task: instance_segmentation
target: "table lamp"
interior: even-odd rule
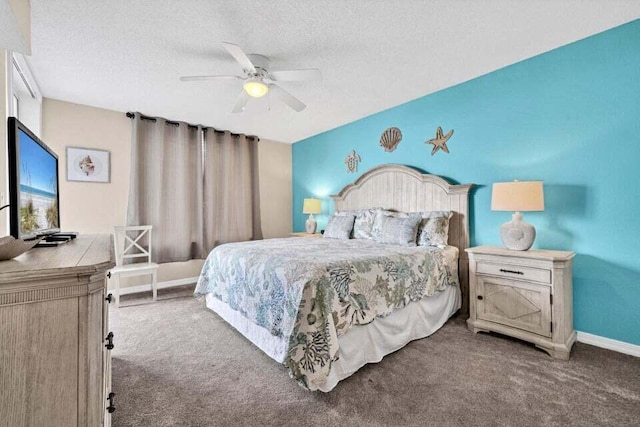
[[[502,224],[500,228],[500,235],[503,243],[506,248],[514,250],[528,250],[533,244],[535,239],[536,233],[534,226],[522,220],[522,211],[544,211],[543,181],[529,181],[521,182],[516,180],[512,182],[493,183],[492,194],[491,210],[496,211],[514,211],[511,221]]]
[[[316,220],[314,219],[313,214],[319,214],[322,212],[321,207],[321,200],[312,198],[307,198],[309,199],[304,199],[303,206],[303,214],[309,214],[309,218],[306,220],[305,224],[306,232],[310,234],[315,233],[317,226]]]

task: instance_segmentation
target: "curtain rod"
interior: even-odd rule
[[[226,131],[217,129],[210,127],[200,126],[203,131],[213,130],[216,133],[224,134]],[[156,118],[147,116],[140,114],[140,119],[155,122],[158,120]],[[171,121],[165,119],[165,123],[168,125],[176,126],[176,127],[180,125],[180,122]],[[135,113],[131,112],[126,112],[126,117],[133,119],[135,118]],[[260,141],[259,137],[252,135],[246,135],[246,138],[255,140]],[[187,124],[188,128],[192,129],[196,129],[199,127],[196,125]],[[239,137],[242,135],[233,132],[229,132],[232,137]]]

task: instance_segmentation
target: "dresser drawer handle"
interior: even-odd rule
[[[112,350],[114,347],[113,340],[114,336],[113,332],[109,332],[109,333],[106,338],[107,343],[105,346],[108,350]]]
[[[498,271],[505,273],[509,273],[521,275],[523,275],[525,274],[521,271],[509,270],[505,269],[501,269]]]
[[[112,413],[115,412],[116,409],[114,405],[114,401],[115,393],[111,392],[110,392],[107,399],[109,403],[109,404],[106,409],[107,409],[108,413]]]
[[[478,295],[477,298],[479,300],[483,300],[483,296],[482,295]]]

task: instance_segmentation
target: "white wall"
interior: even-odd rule
[[[61,229],[67,231],[78,231],[82,233],[111,233],[113,225],[125,224],[129,187],[131,132],[131,121],[124,113],[51,99],[43,98],[42,140],[58,154],[60,161],[60,201]],[[285,237],[291,230],[291,145],[261,139],[259,147],[259,173],[261,196],[261,220],[264,237]],[[67,182],[65,175],[65,146],[76,146],[109,150],[111,154],[111,182],[107,184],[74,182]],[[193,260],[186,263],[163,264],[159,272],[159,282],[197,276],[202,266],[202,260]],[[123,287],[149,282],[144,278],[123,283]]]
[[[8,95],[7,62],[7,51],[0,48],[0,207],[8,203],[8,195],[7,191],[8,187],[7,156],[7,129]],[[7,215],[8,209],[5,209],[0,212],[0,236],[4,236],[8,234],[8,219]]]
[[[31,50],[31,15],[30,0],[8,0],[9,4],[12,11],[20,33],[24,39],[26,46],[26,50],[20,53],[30,54]]]
[[[30,54],[31,48],[31,13],[29,0],[0,0],[0,48],[16,51],[26,54]]]
[[[44,98],[43,103],[42,130],[42,140],[59,156],[59,181],[61,229],[65,231],[77,231],[81,233],[111,233],[113,225],[124,225],[126,218],[126,209],[129,185],[131,122],[123,113]],[[111,183],[102,183],[70,182],[66,180],[66,153],[64,149],[68,146],[105,149],[111,152]]]

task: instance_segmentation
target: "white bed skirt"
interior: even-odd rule
[[[461,294],[458,286],[448,286],[444,291],[410,304],[406,307],[383,318],[379,318],[367,325],[352,327],[346,334],[339,338],[340,359],[332,363],[331,370],[326,382],[317,388],[324,392],[330,392],[339,381],[350,376],[367,363],[377,363],[386,355],[396,351],[411,341],[429,336],[439,329],[461,307]],[[282,363],[286,356],[286,340],[273,336],[265,329],[250,321],[211,294],[206,294],[206,306],[216,313],[277,362]],[[312,390],[314,385],[310,384]]]

